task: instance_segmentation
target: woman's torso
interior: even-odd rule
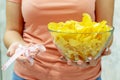
[[[25,25],[24,29],[23,38],[25,41],[26,42],[31,42],[45,45],[47,51],[41,54],[37,54],[35,57],[35,61],[33,66],[31,66],[28,64],[24,64],[20,62],[16,62],[15,67],[15,71],[18,75],[28,79],[29,80],[93,80],[99,76],[100,72],[100,63],[98,63],[96,67],[82,68],[75,66],[70,66],[65,63],[67,62],[64,62],[59,59],[61,55],[60,54],[56,48],[52,41],[52,38],[49,32],[48,33],[47,24],[50,22],[57,22],[69,20],[75,20],[80,21],[82,17],[82,13],[88,12],[92,17],[94,21],[95,17],[94,15],[95,7],[95,0],[54,0],[22,0],[21,4],[22,6],[22,14],[24,19]]]

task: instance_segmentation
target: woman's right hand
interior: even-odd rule
[[[8,57],[12,57],[15,53],[16,50],[20,44],[19,42],[14,42],[16,43],[12,43],[8,49],[7,51],[7,55]],[[17,60],[20,61],[24,62],[28,62],[27,58],[22,55],[18,57]]]
[[[30,44],[21,45],[20,43],[16,42],[12,44],[11,44],[9,48],[8,47],[7,56],[9,56],[10,57],[14,55],[15,54],[19,53],[23,55],[20,55],[16,60],[24,62],[28,62],[31,63],[29,62],[33,63],[33,59],[36,54],[43,52],[47,49],[42,45],[29,43]]]
[[[28,62],[29,62],[27,58],[28,57],[26,57],[20,54],[23,54],[25,49],[23,49],[21,44],[17,42],[16,42],[12,44],[11,44],[9,48],[8,47],[7,56],[12,57],[2,66],[2,70],[6,70],[16,59],[23,63]]]

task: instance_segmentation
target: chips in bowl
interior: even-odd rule
[[[48,29],[53,37],[54,40],[53,40],[58,49],[62,55],[64,55],[66,59],[69,59],[75,61],[81,60],[86,61],[90,60],[87,58],[92,57],[95,59],[96,59],[100,56],[103,51],[108,45],[110,41],[112,36],[113,36],[113,32],[114,28],[107,25],[107,21],[103,20],[104,21],[98,22],[92,21],[92,20],[89,14],[85,13],[83,15],[82,21],[79,22],[74,20],[69,20],[65,22],[50,22],[48,25]]]

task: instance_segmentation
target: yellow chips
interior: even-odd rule
[[[67,57],[66,58],[73,60],[76,60],[74,61],[81,59],[86,61],[89,56],[96,57],[100,52],[100,51],[104,49],[106,45],[106,41],[107,43],[109,38],[110,37],[112,32],[112,28],[109,27],[111,26],[108,26],[106,21],[96,22],[92,21],[92,20],[89,14],[85,13],[83,15],[82,21],[80,22],[72,20],[71,20],[64,22],[54,23],[56,22],[50,22],[48,25],[48,29],[49,29],[51,33],[54,38],[54,41],[58,48],[59,49],[60,49],[63,55]]]

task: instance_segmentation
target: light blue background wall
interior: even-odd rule
[[[112,47],[111,46],[112,54],[110,56],[106,57],[104,57],[102,62],[103,66],[103,73],[102,74],[103,80],[120,80],[120,67],[119,69],[120,65],[120,7],[119,3],[120,5],[120,0],[115,0],[115,6],[114,21],[114,25],[113,25],[115,28],[114,37],[114,41]]]
[[[112,47],[111,46],[112,54],[110,56],[104,57],[103,56],[102,65],[102,76],[103,80],[120,80],[120,67],[119,69],[120,65],[120,51],[119,53],[120,49],[120,7],[119,3],[120,5],[120,0],[115,0],[115,8],[114,23],[115,30],[114,35],[114,41]],[[0,52],[1,50],[0,54],[1,56],[0,61],[2,60],[1,64],[3,65],[3,62],[4,64],[7,60],[8,59],[5,54],[6,50],[4,46],[2,40],[3,42],[2,38],[3,40],[3,35],[5,27],[5,1],[7,0],[0,0],[0,37],[1,35],[0,40],[0,45],[1,47]],[[10,79],[11,77],[13,67],[13,65],[5,71],[2,72],[0,69],[0,80],[12,80]],[[2,78],[1,76],[2,74]]]
[[[6,55],[6,48],[4,47],[3,40],[3,36],[5,28],[5,24],[6,26],[5,21],[5,13],[6,15],[5,10],[5,1],[7,0],[0,0],[0,37],[1,35],[0,40],[0,47],[1,45],[0,51],[1,49],[0,55],[1,55],[0,60],[1,62],[0,63],[2,66],[4,62],[5,63],[8,59],[8,57]],[[6,71],[1,71],[1,66],[0,69],[0,74],[1,72],[0,80],[12,80],[10,79],[11,77],[13,64],[11,67],[10,65],[10,69],[9,67]]]

